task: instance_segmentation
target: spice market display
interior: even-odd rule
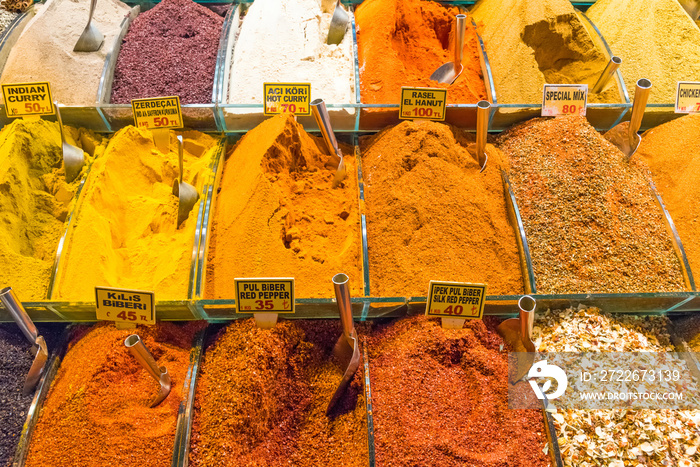
[[[246,1],[162,0],[1,0],[0,9],[0,467],[241,466],[692,467],[700,463],[700,254],[700,8],[692,0],[250,0]],[[683,378],[641,382],[647,391],[682,393],[683,404],[640,404],[619,397],[634,390],[636,380],[592,381],[592,387],[615,400],[563,405],[604,355],[629,373],[662,370],[648,367],[655,357],[685,372]]]

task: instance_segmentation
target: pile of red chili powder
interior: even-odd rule
[[[119,330],[109,323],[81,330],[71,343],[42,409],[32,436],[26,466],[66,466],[103,467],[108,465],[159,466],[170,466],[175,438],[176,425],[183,384],[189,364],[189,355],[194,334],[201,324],[196,323],[180,326],[170,323],[161,323],[153,327],[140,327],[135,330]],[[138,334],[159,365],[167,368],[172,380],[172,389],[167,398],[155,408],[150,405],[158,393],[159,385],[134,358],[124,344],[124,340],[132,333]]]
[[[538,410],[512,410],[508,408],[508,372],[507,351],[499,350],[504,341],[495,331],[496,320],[468,321],[462,329],[443,329],[438,320],[417,316],[378,326],[367,342],[370,359],[370,371],[375,433],[376,466],[432,466],[535,467],[551,465],[543,450],[547,442],[542,413]]]
[[[163,0],[153,8],[139,15],[132,23],[122,43],[115,70],[111,103],[129,103],[131,99],[173,95],[179,96],[183,104],[212,102],[212,93],[218,46],[223,25],[223,18],[209,9],[190,0]]]
[[[339,322],[330,320],[294,321],[281,321],[271,330],[259,329],[252,319],[236,321],[222,330],[206,349],[197,384],[190,461],[191,466],[284,466],[327,467],[340,464],[345,467],[366,466],[368,462],[366,412],[362,389],[362,370],[358,371],[343,399],[331,417],[326,416],[326,407],[341,380],[344,370],[332,359],[331,351],[341,332]]]

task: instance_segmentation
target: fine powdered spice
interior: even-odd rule
[[[95,52],[74,52],[73,48],[81,35],[87,23],[90,5],[90,0],[49,0],[29,22],[16,44],[12,47],[0,79],[0,83],[18,83],[50,81],[52,97],[65,105],[92,106],[96,104],[99,84],[107,54],[111,52],[115,39],[120,32],[120,24],[129,11],[129,6],[118,0],[101,0],[97,2],[92,23],[103,33],[105,40],[101,48]]]
[[[499,146],[511,161],[510,176],[529,244],[538,293],[623,293],[676,291],[685,290],[684,281],[661,210],[651,192],[648,180],[644,173],[628,163],[623,153],[605,139],[582,117],[559,117],[552,119],[536,118],[513,128],[501,136]]]
[[[323,98],[327,104],[346,104],[355,102],[355,84],[352,27],[348,27],[341,43],[337,45],[326,44],[330,23],[336,2],[316,0],[255,0],[245,14],[240,33],[235,43],[231,67],[228,102],[232,104],[263,104],[263,82],[291,82],[310,83],[312,99]],[[241,110],[248,112],[254,109]]]
[[[516,239],[513,227],[508,220],[503,183],[501,177],[502,154],[495,147],[489,145],[487,168],[481,173],[476,159],[466,148],[474,143],[466,133],[454,127],[430,121],[405,121],[361,142],[366,202],[371,293],[375,296],[425,296],[430,280],[460,281],[488,283],[488,294],[521,294],[524,288]]]
[[[362,291],[361,240],[358,206],[358,188],[355,161],[350,147],[342,147],[348,176],[339,188],[331,188],[338,161],[331,157],[323,140],[309,135],[291,114],[281,114],[265,121],[244,136],[227,158],[215,203],[208,257],[205,296],[209,298],[233,298],[233,279],[239,277],[295,277],[295,295],[300,298],[333,297],[331,278],[340,271],[349,275],[352,293],[356,295]]]
[[[367,343],[370,359],[370,373],[375,433],[376,463],[377,467],[417,465],[426,466],[537,467],[551,465],[544,451],[547,441],[542,412],[538,410],[512,410],[508,408],[508,353],[499,349],[504,343],[495,330],[496,320],[469,320],[461,330],[441,329],[440,321],[417,316],[378,326]]]
[[[183,396],[183,384],[189,365],[189,355],[194,333],[200,326],[197,322],[182,326],[170,323],[161,323],[153,327],[140,327],[134,330],[118,330],[111,324],[101,324],[80,332],[83,336],[74,340],[63,360],[42,409],[30,443],[26,466],[34,467],[79,465],[85,467],[100,467],[111,465],[170,466],[174,442],[179,406]],[[149,405],[157,395],[160,386],[134,358],[124,344],[125,338],[134,333],[139,335],[159,365],[167,368],[172,380],[171,391],[167,398],[155,408]]]
[[[603,465],[610,467],[641,466],[658,467],[667,466],[692,467],[700,463],[700,452],[696,449],[700,444],[700,410],[607,410],[560,410],[553,414],[564,465],[580,467],[595,467]],[[581,306],[577,310],[549,311],[536,318],[533,336],[540,351],[549,352],[670,352],[674,351],[667,329],[667,318],[657,316],[611,315],[602,312],[598,309]]]
[[[641,78],[648,78],[653,84],[648,103],[674,104],[678,81],[700,81],[700,30],[684,10],[678,0],[599,0],[587,11],[587,15],[597,26],[613,51],[623,59],[620,69],[631,99],[634,94],[636,81]]]
[[[696,280],[700,279],[700,207],[700,144],[700,115],[689,115],[654,128],[644,133],[641,144],[632,159],[633,162],[643,161],[640,165],[646,164],[651,171],[652,178],[674,223],[686,253],[691,269],[696,275]]]
[[[74,205],[73,200],[77,189],[86,169],[70,184],[65,182],[60,132],[57,124],[43,120],[28,122],[21,119],[16,119],[0,131],[0,235],[0,263],[10,267],[0,267],[0,285],[13,287],[18,296],[25,301],[45,299],[59,241],[65,230],[65,222]],[[88,164],[94,155],[104,150],[104,145],[99,137],[86,131],[65,127],[68,142],[84,149]]]
[[[105,154],[94,163],[77,207],[77,214],[70,226],[59,268],[54,298],[73,300],[94,300],[94,286],[105,286],[154,291],[159,300],[187,299],[194,239],[201,199],[196,203],[187,220],[178,227],[178,197],[172,194],[173,181],[179,176],[177,145],[174,132],[170,133],[169,153],[164,154],[155,148],[150,131],[129,126],[116,133],[112,138]],[[184,155],[184,181],[194,186],[201,195],[205,180],[211,175],[210,165],[217,153],[216,139],[195,131],[182,132]]]
[[[357,33],[362,103],[397,104],[399,100],[401,86],[448,88],[448,103],[474,103],[487,98],[480,62],[481,50],[476,32],[468,15],[463,60],[463,72],[453,85],[443,84],[430,80],[432,73],[443,64],[454,61],[455,16],[461,11],[455,7],[446,7],[434,1],[422,0],[365,0],[356,10]]]
[[[338,408],[329,418],[325,415],[326,408],[344,372],[332,358],[331,351],[342,331],[337,321],[280,321],[271,331],[257,328],[253,319],[236,321],[221,331],[204,355],[197,386],[190,463],[193,467],[216,466],[284,466],[327,467],[334,464],[352,467],[368,466],[367,424],[362,385],[362,366],[356,374]]]
[[[569,0],[479,0],[470,12],[481,29],[492,71],[498,103],[542,103],[542,86],[546,83],[565,84],[588,84],[590,91],[597,81],[608,61],[602,48],[578,16]],[[589,92],[588,102],[620,102],[621,98],[615,79],[611,80],[599,95]]]
[[[224,19],[209,9],[190,0],[162,0],[153,8],[139,15],[132,23],[123,41],[116,64],[111,103],[129,103],[132,99],[175,95],[179,96],[182,104],[211,103],[218,47]]]
[[[22,334],[18,327],[13,324],[0,326],[0,421],[0,467],[9,467],[12,463],[23,426],[27,417],[27,412],[32,401],[34,394],[24,395],[23,388],[26,376],[32,364],[34,358],[30,351],[30,345]],[[49,352],[55,351],[62,326],[43,326],[38,326],[39,335],[45,338]]]

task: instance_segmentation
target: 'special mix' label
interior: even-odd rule
[[[675,113],[693,113],[700,112],[700,82],[678,82],[675,109]]]
[[[427,305],[425,315],[430,316],[449,317],[467,319],[481,319],[483,315],[486,292],[486,284],[448,282],[434,281],[430,281]]]
[[[49,82],[34,82],[30,83],[20,83],[2,84],[3,97],[7,116],[11,118],[16,117],[51,115],[55,113]]]
[[[287,112],[303,116],[311,114],[310,101],[310,83],[264,83],[264,100],[265,104],[264,115],[273,115]]]
[[[165,97],[138,99],[131,100],[133,114],[136,127],[152,130],[155,129],[175,129],[183,127],[183,120],[179,96],[169,96]]]
[[[294,292],[294,278],[236,278],[235,285],[237,309],[239,313],[295,313]]]
[[[588,88],[588,84],[545,84],[543,90],[543,101],[541,115],[543,117],[570,116],[586,116],[586,109]]]
[[[103,287],[95,287],[96,305],[97,320],[103,320],[128,323],[131,324],[140,324],[151,325],[155,324],[155,305],[154,292]]]
[[[436,88],[420,88],[402,87],[399,116],[400,119],[423,119],[441,121],[445,120],[447,90]]]

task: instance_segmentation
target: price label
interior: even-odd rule
[[[237,305],[238,313],[295,313],[294,292],[294,278],[262,278],[252,279],[240,278],[235,280],[235,285]]]
[[[264,111],[264,115],[273,115],[287,112],[302,116],[311,114],[310,101],[310,83],[264,83],[265,106]]]
[[[543,91],[543,100],[541,116],[545,117],[568,116],[566,115],[586,116],[586,111],[588,84],[545,84]]]
[[[675,113],[691,113],[700,112],[700,82],[678,82],[675,109]]]
[[[55,113],[49,82],[35,82],[33,83],[24,83],[2,84],[2,90],[6,113],[8,117],[19,117],[30,116],[51,115]]]
[[[448,282],[430,281],[428,299],[425,314],[429,316],[449,317],[467,319],[482,319],[486,293],[486,284],[481,284]]]
[[[445,120],[447,90],[435,88],[417,88],[401,87],[401,95],[399,119],[423,119],[441,121]]]
[[[118,288],[95,287],[97,319],[134,324],[142,324],[151,325],[155,324],[155,307],[154,292],[122,289]]]
[[[136,99],[131,101],[135,124],[138,128],[153,129],[174,129],[183,127],[183,121],[179,96],[164,97],[141,99]]]

